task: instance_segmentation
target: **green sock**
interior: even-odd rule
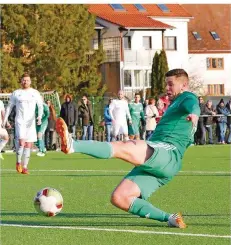
[[[170,214],[167,213],[155,207],[150,203],[145,200],[138,198],[136,198],[131,206],[130,205],[129,212],[135,215],[137,215],[144,218],[148,218],[160,221],[168,221]]]
[[[83,153],[89,155],[99,158],[106,159],[111,158],[113,153],[112,150],[112,146],[110,143],[106,142],[93,141],[89,140],[87,141],[83,140],[81,141],[73,141],[73,147],[75,152]]]

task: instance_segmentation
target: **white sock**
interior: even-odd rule
[[[7,144],[8,140],[5,140],[1,139],[0,142],[0,153],[1,151],[5,146]]]
[[[22,158],[24,147],[23,146],[19,146],[16,151],[16,153],[17,163],[21,163],[22,162]]]
[[[29,148],[24,148],[23,157],[24,155],[23,164],[23,168],[27,168],[29,161],[31,153],[31,149]]]

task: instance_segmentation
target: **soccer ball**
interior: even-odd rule
[[[54,216],[58,214],[62,210],[63,206],[63,199],[61,194],[60,193],[60,192],[53,188],[47,187],[45,188],[40,190],[36,195],[34,199],[34,206],[37,212],[42,215],[45,216]]]

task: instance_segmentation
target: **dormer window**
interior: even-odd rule
[[[169,8],[164,4],[157,4],[157,5],[162,11],[163,12],[170,12]]]
[[[214,31],[210,31],[210,33],[212,36],[214,40],[220,40],[220,38],[218,34]]]
[[[202,40],[202,39],[199,33],[195,31],[196,32],[192,32],[193,35],[196,40]]]
[[[123,4],[110,4],[110,5],[114,10],[115,11],[125,11],[125,8],[121,5]]]
[[[134,4],[135,7],[141,12],[145,12],[146,10],[143,6],[142,4]]]

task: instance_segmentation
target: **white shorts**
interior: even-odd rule
[[[6,136],[8,136],[8,133],[6,129],[1,127],[0,128],[0,138]]]
[[[15,126],[15,137],[17,140],[22,139],[26,141],[24,142],[36,142],[37,140],[37,136],[35,123],[33,126],[33,124],[29,126],[25,124],[20,124],[16,123]]]
[[[117,135],[123,134],[128,135],[128,127],[127,123],[123,123],[121,124],[118,123],[114,124],[112,128],[113,128],[112,131],[114,136],[119,136]]]

